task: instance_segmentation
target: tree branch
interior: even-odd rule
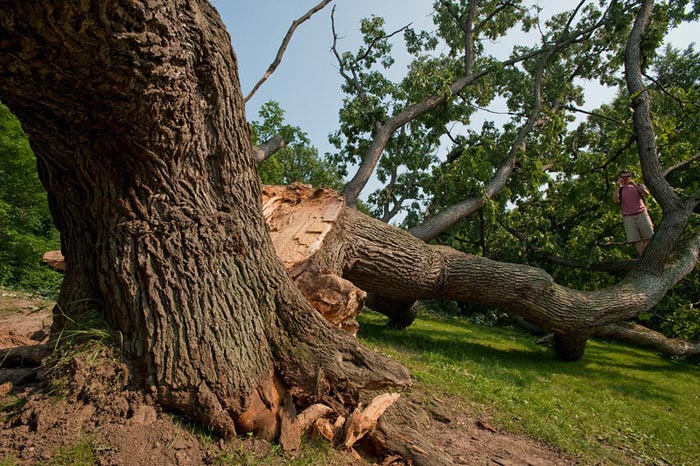
[[[403,125],[424,114],[446,101],[449,96],[457,94],[469,85],[489,74],[491,70],[484,70],[469,76],[465,76],[453,82],[448,88],[448,92],[443,92],[439,94],[434,94],[421,102],[409,105],[382,124],[378,124],[374,139],[363,155],[362,160],[355,175],[345,186],[343,190],[347,205],[353,207],[356,203],[360,193],[370,178],[384,150],[394,131]],[[558,43],[553,46],[548,45],[501,62],[501,66],[511,66],[539,55],[551,53],[555,49],[562,48],[572,43],[579,37],[590,33],[602,25],[610,10],[609,8],[597,23],[565,37]]]
[[[635,323],[629,322],[622,323],[612,323],[604,326],[596,330],[595,336],[610,338],[654,349],[666,355],[679,356],[687,356],[700,354],[700,342],[691,342],[683,340],[670,338],[660,333]]]
[[[623,154],[627,150],[632,147],[635,141],[635,135],[631,133],[624,145],[617,150],[611,157],[607,159],[603,165],[591,169],[591,172],[599,171],[604,170],[613,162]]]
[[[481,195],[472,197],[447,208],[409,230],[411,234],[425,241],[431,240],[461,219],[482,208],[488,200],[492,199],[503,190],[514,169],[517,154],[525,150],[527,136],[535,127],[538,123],[538,118],[541,106],[541,85],[545,66],[550,57],[554,54],[556,48],[552,48],[541,59],[535,76],[533,104],[533,108],[527,122],[521,129],[507,156],[502,160],[493,177],[487,184],[485,192]]]
[[[286,143],[280,134],[277,134],[271,138],[263,143],[258,145],[253,146],[253,156],[255,161],[259,163],[266,159],[278,151],[285,147],[286,147]]]
[[[668,168],[663,172],[663,176],[665,177],[669,174],[675,170],[683,167],[691,163],[696,160],[700,159],[700,153],[697,153],[689,158],[674,165]]]
[[[611,287],[596,291],[579,291],[556,284],[551,276],[541,269],[518,264],[504,263],[462,253],[443,246],[431,246],[403,231],[348,208],[345,240],[348,268],[345,277],[363,290],[391,298],[404,300],[435,299],[462,301],[501,307],[556,333],[590,335],[605,325],[629,319],[651,308],[659,302],[670,288],[693,270],[700,254],[700,232],[675,246],[673,258],[660,273],[637,271]],[[385,248],[387,244],[403,244],[400,251]]]
[[[433,109],[445,101],[449,95],[457,94],[467,86],[490,73],[486,70],[475,74],[471,77],[463,77],[449,86],[449,91],[433,95],[421,102],[407,106],[393,117],[384,123],[378,125],[374,140],[363,156],[362,161],[355,175],[345,186],[343,190],[347,205],[353,207],[356,203],[359,195],[374,171],[383,151],[395,130],[409,122]],[[503,62],[504,66],[509,66],[546,52],[544,49],[539,49]]]
[[[334,16],[335,10],[335,6],[334,6],[331,13],[331,24],[333,36],[333,41],[332,50],[339,66],[339,74],[352,86],[359,97],[364,99],[365,95],[364,91],[360,85],[354,69],[351,70],[353,77],[351,77],[346,73],[344,63],[338,51],[337,46],[338,35],[336,33]]]
[[[697,204],[697,199],[682,200],[664,176],[657,151],[656,136],[651,118],[650,97],[642,80],[642,66],[641,45],[653,12],[653,0],[644,0],[638,11],[625,51],[625,77],[633,111],[633,121],[639,157],[645,182],[663,211],[663,217],[643,257],[640,266],[649,271],[661,272],[675,244],[681,239],[690,216]]]
[[[499,222],[499,225],[520,241],[526,248],[529,253],[533,254],[550,263],[571,268],[585,269],[597,272],[603,272],[616,274],[629,272],[640,260],[636,259],[623,261],[605,262],[594,264],[586,261],[567,258],[555,255],[544,251],[528,240],[524,234]]]
[[[580,113],[598,118],[604,119],[611,122],[615,123],[623,127],[624,123],[617,119],[604,115],[595,112],[591,112],[569,105],[566,106],[563,106],[564,109],[574,112]]]
[[[512,2],[508,1],[503,3],[498,6],[488,15],[474,27],[473,32],[477,33],[494,17],[502,11],[509,7],[513,7],[516,5]]]
[[[293,34],[299,25],[311,18],[311,16],[323,8],[333,0],[323,0],[318,4],[312,8],[305,14],[293,22],[285,36],[275,58],[261,79],[256,84],[250,92],[245,98],[245,102],[248,102],[262,85],[274,72],[279,65]]]
[[[651,19],[653,8],[653,0],[644,0],[638,11],[625,51],[625,77],[633,111],[633,121],[640,160],[645,182],[665,212],[680,209],[680,201],[670,185],[664,178],[658,156],[655,133],[650,114],[650,98],[642,79],[642,66],[641,45],[648,25]]]
[[[401,28],[387,35],[381,36],[376,36],[371,42],[368,46],[364,53],[355,58],[355,64],[363,60],[367,57],[374,46],[379,40],[384,39],[388,39],[410,27],[412,22]]]
[[[460,25],[464,33],[464,43],[465,51],[464,55],[465,67],[465,76],[468,77],[473,74],[474,62],[474,38],[475,34],[474,27],[474,21],[479,5],[479,0],[471,0],[468,5],[468,11],[466,17],[463,18],[463,21]]]

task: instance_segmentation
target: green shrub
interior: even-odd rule
[[[54,250],[60,248],[60,239],[49,212],[46,193],[37,175],[36,161],[27,139],[17,120],[6,107],[0,104],[0,286],[40,292],[46,295],[54,295],[59,288],[62,278],[60,274],[41,264],[41,256],[48,250]]]

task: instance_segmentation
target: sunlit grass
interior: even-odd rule
[[[240,442],[239,446],[231,451],[217,455],[212,462],[216,466],[316,466],[320,465],[331,466],[347,466],[347,456],[341,452],[333,449],[327,441],[313,437],[303,437],[300,450],[291,456],[285,454],[279,444],[271,444],[269,449],[266,453],[247,448],[246,441]]]
[[[18,397],[13,395],[8,396],[0,399],[0,424],[5,423],[9,421],[13,418],[21,413],[22,408],[26,403],[26,399]]]
[[[384,326],[385,317],[372,312],[365,312],[360,317],[360,339],[376,349],[389,353],[409,367],[415,380],[435,393],[445,392],[462,398],[477,410],[486,411],[500,428],[543,440],[589,464],[616,464],[625,463],[688,465],[700,463],[700,367],[663,358],[653,352],[619,344],[599,341],[589,342],[585,357],[579,362],[561,362],[551,349],[535,344],[536,338],[517,330],[474,325],[455,318],[421,317],[405,331],[389,330]]]
[[[52,466],[92,466],[98,463],[93,442],[89,439],[84,439],[74,445],[60,448],[52,459],[48,464]]]

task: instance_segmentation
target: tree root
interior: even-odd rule
[[[369,434],[362,445],[372,450],[376,455],[387,457],[398,455],[409,460],[414,466],[451,466],[455,464],[449,456],[443,452],[441,448],[431,443],[417,430],[433,422],[430,416],[423,408],[408,400],[402,399],[388,410],[380,419],[376,430]]]
[[[5,349],[0,349],[0,367],[4,368],[15,367],[36,367],[42,364],[43,359],[50,355],[54,348],[54,343],[45,343],[42,344],[22,346]]]

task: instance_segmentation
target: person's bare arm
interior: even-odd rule
[[[642,197],[649,195],[649,192],[647,187],[643,184],[635,184],[635,186],[639,193]]]

